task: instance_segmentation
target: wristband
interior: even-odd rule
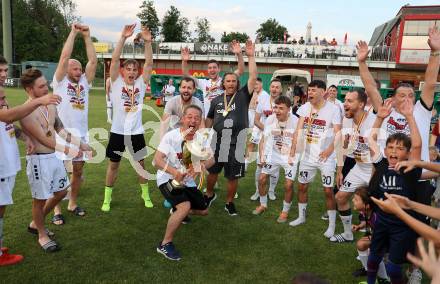
[[[440,50],[436,51],[431,51],[430,56],[439,56],[440,54]]]

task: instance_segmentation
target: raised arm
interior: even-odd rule
[[[392,102],[391,100],[387,100],[384,105],[382,105],[378,108],[376,118],[374,122],[368,139],[371,157],[373,161],[377,161],[381,153],[380,148],[378,144],[378,136],[379,136],[382,124],[386,117],[387,117],[391,114],[392,110]]]
[[[420,160],[421,158],[421,154],[422,142],[420,134],[413,114],[414,108],[413,102],[409,99],[406,99],[402,108],[401,112],[405,117],[407,121],[410,131],[411,144],[411,148],[409,160]]]
[[[437,82],[437,78],[439,73],[440,55],[440,33],[436,27],[432,27],[434,28],[429,29],[429,33],[428,44],[431,49],[431,53],[425,74],[425,83],[422,91],[421,98],[427,107],[432,107],[434,100],[434,96],[435,86]]]
[[[249,39],[246,41],[245,52],[248,58],[249,72],[249,78],[247,83],[249,94],[252,96],[254,88],[256,83],[257,77],[257,68],[255,60],[255,46],[253,42]]]
[[[237,70],[233,71],[239,76],[241,76],[244,72],[245,65],[244,63],[244,59],[242,54],[242,50],[239,42],[235,40],[234,39],[231,43],[231,51],[236,55],[237,59],[238,67],[237,65]]]
[[[29,101],[21,105],[8,109],[0,109],[0,121],[7,123],[11,123],[19,120],[27,116],[31,113],[38,107],[44,105],[49,105],[53,104],[56,105],[60,103],[61,99],[58,95],[48,94],[48,95]]]
[[[127,38],[133,35],[136,24],[131,24],[133,25],[125,25],[123,29],[119,40],[117,43],[112,55],[112,58],[110,68],[110,77],[112,82],[113,82],[117,79],[119,75],[120,63],[120,56],[121,56],[124,45]]]
[[[142,27],[141,35],[144,41],[145,50],[144,51],[145,62],[143,68],[143,74],[142,74],[145,85],[146,83],[147,85],[150,80],[153,66],[153,58],[152,43],[151,45],[152,40],[152,36],[150,30],[146,27]]]
[[[74,43],[76,36],[81,30],[81,25],[79,24],[73,24],[70,32],[63,47],[57,67],[57,68],[55,72],[55,78],[58,82],[62,80],[65,76],[67,72],[69,60],[73,51]]]
[[[90,30],[88,26],[81,26],[81,33],[84,39],[86,50],[88,61],[86,65],[85,71],[85,75],[87,80],[89,84],[94,80],[98,62],[94,46],[93,45],[90,34]]]
[[[191,58],[191,56],[190,51],[188,47],[186,47],[181,49],[182,67],[182,72],[183,76],[190,76],[189,72],[188,63],[188,62]]]
[[[377,113],[379,107],[383,104],[383,100],[378,90],[377,91],[377,86],[375,81],[373,77],[368,68],[366,61],[368,57],[369,51],[367,43],[363,41],[359,41],[356,47],[357,49],[357,60],[358,60],[360,76],[365,88],[367,94],[370,98],[374,109]]]

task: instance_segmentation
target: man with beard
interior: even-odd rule
[[[298,111],[299,119],[295,138],[296,152],[303,153],[299,167],[298,209],[299,217],[288,224],[295,227],[306,222],[306,213],[308,198],[308,184],[313,181],[318,169],[321,175],[321,180],[325,195],[327,211],[329,218],[329,225],[324,235],[328,238],[334,235],[336,216],[336,205],[333,192],[334,177],[336,165],[336,158],[334,148],[335,135],[340,131],[342,121],[338,107],[324,99],[324,95],[326,88],[325,82],[318,80],[313,80],[308,87],[308,102],[300,107]]]
[[[166,133],[160,143],[154,157],[154,164],[157,169],[157,184],[165,199],[169,201],[173,206],[172,213],[169,218],[164,237],[157,247],[157,251],[170,260],[181,260],[180,253],[176,250],[172,241],[177,230],[184,219],[190,214],[203,216],[208,214],[208,206],[201,191],[197,187],[194,178],[205,167],[203,166],[197,170],[195,164],[191,169],[186,169],[182,162],[184,156],[183,143],[194,140],[203,118],[202,108],[195,105],[189,105],[184,108],[181,120],[181,126]],[[174,189],[168,186],[173,179],[183,184],[184,188]],[[209,162],[200,162],[209,166],[213,163],[212,158]]]
[[[264,129],[264,133],[261,139],[259,148],[260,156],[260,161],[262,169],[259,179],[259,191],[260,205],[253,212],[254,215],[261,215],[267,208],[267,192],[266,187],[267,181],[267,177],[275,174],[279,175],[279,167],[283,168],[285,175],[285,191],[283,203],[283,208],[277,220],[278,223],[283,223],[287,221],[289,211],[291,206],[293,194],[293,183],[296,178],[297,164],[297,160],[295,156],[295,146],[293,143],[293,139],[297,124],[298,118],[290,112],[291,102],[290,98],[280,95],[274,101],[274,113],[265,120]]]
[[[183,115],[183,111],[185,107],[191,105],[195,105],[199,106],[203,111],[203,104],[200,100],[193,96],[196,90],[196,83],[194,78],[190,77],[183,77],[180,82],[179,89],[179,96],[176,96],[169,100],[165,106],[164,111],[161,122],[160,137],[162,138],[169,128],[173,129],[181,127],[181,119]],[[204,116],[203,114],[201,124],[201,128],[204,128]]]
[[[357,188],[368,186],[373,170],[372,158],[370,153],[369,140],[370,135],[376,116],[372,113],[365,110],[365,106],[367,102],[367,94],[361,89],[346,93],[344,105],[344,113],[342,134],[344,159],[348,157],[355,160],[355,165],[344,178],[342,173],[343,161],[338,164],[336,181],[339,189],[336,195],[337,206],[344,229],[344,233],[330,236],[330,242],[349,242],[353,241],[353,236],[351,224],[351,218],[352,216],[349,202],[353,194]]]
[[[223,94],[222,82],[222,78],[219,76],[220,70],[219,62],[213,59],[211,59],[208,63],[207,69],[208,79],[197,79],[197,88],[201,90],[203,94],[204,113],[206,118],[210,108],[211,101],[216,97]],[[231,44],[231,50],[237,57],[238,64],[238,68],[235,72],[238,77],[242,75],[244,71],[244,62],[242,54],[242,50],[240,46],[240,43],[234,40]],[[188,62],[191,58],[190,52],[187,47],[181,50],[182,62],[182,72],[184,76],[190,76],[189,71]]]
[[[23,130],[28,134],[35,146],[35,153],[31,155],[26,155],[26,163],[27,167],[26,171],[31,189],[33,201],[32,208],[32,221],[27,229],[30,233],[38,235],[38,243],[45,252],[53,252],[61,249],[56,242],[50,238],[54,234],[46,229],[44,225],[45,216],[66,196],[66,189],[70,186],[68,177],[63,164],[61,160],[56,157],[55,151],[62,152],[67,155],[75,157],[80,156],[85,152],[90,152],[91,148],[65,129],[57,113],[56,107],[51,105],[46,107],[40,107],[27,116],[20,120]],[[46,80],[39,69],[29,69],[22,74],[20,81],[28,96],[30,101],[48,95],[49,91]],[[56,143],[55,132],[63,139],[72,146],[67,146]]]
[[[413,86],[406,83],[402,83],[397,86],[393,95],[391,98],[393,107],[392,111],[388,117],[384,119],[381,127],[383,135],[379,137],[381,150],[385,149],[385,141],[392,135],[398,133],[403,133],[410,136],[410,129],[406,118],[402,113],[406,100],[409,99],[414,103],[414,117],[422,140],[421,159],[424,161],[429,161],[429,142],[430,126],[434,101],[434,92],[439,72],[440,58],[440,33],[436,27],[429,28],[428,37],[428,44],[431,50],[429,59],[424,78],[425,82],[419,101],[415,102],[415,92]],[[368,57],[369,51],[368,46],[366,42],[360,41],[357,46],[357,56],[360,74],[362,80],[375,111],[377,112],[379,108],[384,102],[376,87],[376,83],[368,68],[366,61]],[[429,180],[421,180],[418,184],[415,201],[428,205],[430,204],[433,190],[430,184]],[[410,280],[411,283],[420,283],[422,276],[420,269],[416,269],[411,273]],[[429,220],[426,216],[418,215],[419,220],[429,224]]]
[[[227,195],[225,209],[231,217],[237,214],[233,201],[238,185],[238,179],[244,176],[244,170],[245,146],[247,140],[248,116],[248,108],[256,82],[257,76],[257,69],[254,56],[255,54],[255,47],[251,40],[246,41],[245,53],[248,57],[249,65],[249,78],[247,84],[241,88],[239,86],[239,76],[235,73],[229,72],[224,74],[222,84],[224,91],[223,95],[215,98],[212,102],[206,120],[206,126],[214,129],[216,133],[216,139],[212,139],[216,144],[214,157],[216,162],[212,167],[208,169],[209,173],[207,180],[207,189],[205,197],[209,206],[216,198],[214,191],[214,186],[222,169],[224,168],[224,174],[227,180]]]
[[[65,128],[76,136],[81,137],[82,143],[88,143],[88,116],[89,94],[90,87],[95,75],[97,64],[97,59],[95,51],[90,35],[90,30],[88,26],[73,23],[71,31],[64,45],[57,68],[54,75],[53,82],[53,88],[54,92],[62,97],[62,101],[57,107],[60,118]],[[61,159],[63,160],[69,173],[71,173],[71,182],[70,195],[67,210],[77,216],[85,216],[86,213],[84,209],[77,205],[77,201],[82,179],[84,163],[88,158],[84,156],[79,158],[71,159],[65,155],[61,155]],[[78,34],[81,34],[84,40],[88,59],[84,75],[82,72],[82,67],[79,61],[70,58],[73,50],[75,39]],[[53,224],[60,225],[64,224],[64,218],[62,214],[60,204],[54,208]],[[65,143],[65,141],[60,140],[59,143]]]
[[[142,75],[139,77],[139,63],[135,60],[131,59],[125,60],[120,73],[120,58],[125,41],[133,35],[136,24],[131,25],[126,25],[123,30],[120,38],[113,52],[110,69],[111,87],[110,100],[111,98],[113,109],[113,119],[111,128],[109,141],[106,151],[106,155],[109,159],[106,176],[105,196],[101,210],[105,212],[110,211],[110,206],[113,187],[116,180],[119,166],[125,148],[128,146],[130,153],[141,169],[145,169],[144,164],[144,160],[146,147],[142,122],[142,106],[147,84],[150,78],[153,64],[151,41],[151,33],[147,27],[142,27],[141,35],[144,40],[145,48],[144,54],[145,58],[145,62]],[[145,207],[149,208],[153,207],[149,194],[148,183],[147,179],[138,173],[138,177],[141,189],[141,196],[144,202]]]
[[[253,129],[252,134],[251,142],[258,145],[260,142],[261,137],[264,131],[264,124],[266,120],[273,112],[275,105],[275,101],[282,93],[282,85],[280,79],[273,79],[270,83],[270,95],[266,93],[262,93],[259,97],[254,122],[255,125]],[[268,195],[270,200],[276,200],[275,192],[275,188],[278,182],[279,175],[279,171],[272,171],[270,178],[269,192]],[[260,196],[259,191],[259,178],[262,168],[259,159],[257,159],[257,165],[255,175],[256,191],[252,197],[251,195],[251,200],[256,200]],[[262,158],[259,155],[258,158]]]

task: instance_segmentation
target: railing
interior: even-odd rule
[[[275,58],[319,59],[335,60],[342,61],[355,61],[357,55],[355,46],[345,45],[334,46],[289,44],[282,44],[273,43],[269,44],[255,44],[256,57]],[[179,55],[182,47],[188,47],[193,55],[198,55],[233,56],[228,47],[228,43],[170,43],[166,42],[156,43],[153,43],[153,53],[159,55]],[[374,47],[370,47],[370,60],[375,61],[395,62],[395,53],[392,48],[385,46],[378,46]],[[142,43],[138,44],[128,43],[123,47],[123,54],[141,55],[144,51]],[[108,53],[113,53],[114,43],[109,43],[109,48]],[[241,44],[243,48],[245,44]]]

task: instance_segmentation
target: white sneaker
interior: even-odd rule
[[[274,192],[269,191],[268,194],[269,199],[272,200],[276,200],[276,196]]]
[[[330,225],[326,231],[325,231],[324,235],[326,238],[330,238],[334,235],[335,231],[335,227],[330,227]]]
[[[255,201],[259,199],[259,193],[257,190],[250,198],[250,200]]]
[[[423,275],[422,277],[422,273],[419,268],[415,268],[410,274],[408,278],[408,284],[420,284],[422,281]]]
[[[294,220],[289,223],[289,225],[294,227],[302,224],[305,223],[305,219],[301,218],[298,218]]]

